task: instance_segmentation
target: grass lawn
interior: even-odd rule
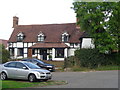
[[[11,88],[22,88],[35,87],[41,87],[51,85],[60,85],[67,84],[67,82],[65,81],[56,81],[50,80],[46,82],[38,81],[40,82],[32,82],[32,83],[27,81],[15,80],[5,80],[3,81],[2,82],[2,89]]]
[[[101,66],[97,68],[92,69],[83,67],[76,66],[72,68],[72,71],[100,71],[113,70],[120,70],[119,66]]]

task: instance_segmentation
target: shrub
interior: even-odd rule
[[[100,66],[104,64],[106,64],[104,63],[108,61],[105,60],[105,55],[98,52],[100,51],[97,49],[79,49],[81,50],[76,50],[75,52],[75,56],[79,58],[80,62],[80,66],[85,67],[91,68],[95,68]]]
[[[7,62],[10,57],[9,51],[5,49],[4,45],[0,44],[0,63],[3,63]]]
[[[108,65],[120,65],[120,53],[110,53],[112,54],[105,55],[105,59],[108,61],[107,64]]]
[[[64,63],[64,68],[76,66],[80,64],[80,62],[77,57],[73,56],[69,56],[71,57],[65,58]]]

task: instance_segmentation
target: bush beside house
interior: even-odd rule
[[[0,63],[4,63],[8,61],[10,57],[9,51],[4,48],[6,47],[2,44],[0,44]]]
[[[95,49],[84,49],[76,50],[75,52],[75,56],[69,57],[66,59],[64,65],[65,63],[64,67],[66,67],[64,68],[77,66],[82,67],[84,67],[92,69],[97,68],[101,66],[106,66],[110,65],[112,66],[116,65],[114,66],[118,65],[116,66],[120,65],[120,59],[119,61],[120,55],[120,53],[114,53],[108,54],[100,53],[99,50],[94,48]]]

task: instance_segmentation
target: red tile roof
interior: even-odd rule
[[[67,32],[70,36],[69,41],[67,42],[76,43],[80,42],[79,40],[80,36],[84,33],[82,32],[78,29],[76,28],[76,24],[74,23],[69,23],[67,24],[52,24],[36,25],[19,25],[16,27],[11,35],[11,37],[10,37],[8,42],[17,42],[17,35],[19,32],[23,32],[25,34],[25,38],[24,38],[23,42],[37,42],[37,36],[40,32],[44,33],[46,37],[44,42],[62,42],[61,37],[62,33]]]
[[[2,44],[6,47],[4,48],[7,48],[7,44],[8,40],[6,40],[0,39],[0,44]]]
[[[68,46],[66,44],[62,43],[36,43],[36,44],[30,47],[31,48],[67,48]]]

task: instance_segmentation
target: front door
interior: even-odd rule
[[[47,60],[47,49],[41,49],[41,55],[43,55],[43,60]]]

